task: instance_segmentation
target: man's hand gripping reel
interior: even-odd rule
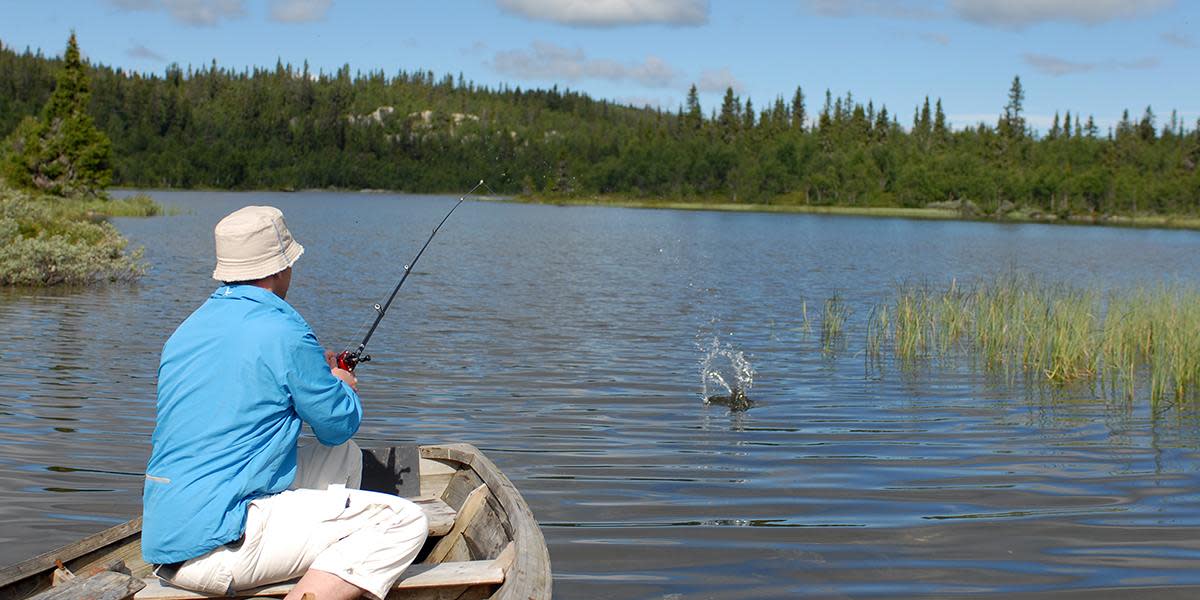
[[[369,355],[362,353],[361,347],[352,351],[343,351],[336,355],[335,360],[338,368],[351,372],[353,372],[358,364],[364,362],[368,362],[372,359]]]

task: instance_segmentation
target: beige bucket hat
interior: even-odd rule
[[[282,271],[292,266],[304,251],[303,246],[294,240],[285,223],[282,212],[278,208],[267,206],[247,206],[224,217],[214,228],[217,263],[213,275],[214,279],[225,282],[256,280]]]

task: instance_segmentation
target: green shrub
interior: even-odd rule
[[[111,224],[102,220],[104,215],[89,208],[92,204],[100,203],[123,207],[122,201],[101,201],[81,202],[17,191],[0,187],[0,285],[15,286],[83,285],[100,281],[127,281],[135,279],[144,272],[140,251],[126,253],[127,242]],[[144,207],[144,200],[137,200],[127,206]]]

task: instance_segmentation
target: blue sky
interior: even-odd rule
[[[727,84],[760,108],[803,85],[811,113],[820,106],[825,90],[887,105],[906,125],[914,107],[927,95],[940,98],[955,125],[994,120],[1003,107],[1012,77],[1019,74],[1027,89],[1026,109],[1032,124],[1044,127],[1056,110],[1093,114],[1102,126],[1114,122],[1127,107],[1135,117],[1152,104],[1161,125],[1176,108],[1191,129],[1200,115],[1200,2],[1163,0],[451,0],[442,2],[330,0],[6,0],[0,12],[0,41],[9,46],[59,54],[72,27],[90,60],[142,71],[161,72],[171,61],[184,65],[273,66],[277,59],[331,72],[346,62],[355,70],[433,69],[436,73],[460,73],[479,83],[546,87],[556,84],[617,101],[677,108],[692,82],[701,87],[706,112],[716,105]]]

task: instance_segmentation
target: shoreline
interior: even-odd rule
[[[878,206],[811,205],[790,203],[742,203],[698,200],[669,200],[613,195],[598,195],[555,196],[514,194],[510,195],[477,195],[472,198],[489,202],[562,206],[588,206],[667,210],[801,214],[878,218],[996,223],[1003,224],[1042,224],[1088,226],[1106,226],[1126,228],[1200,231],[1200,215],[1195,216],[1178,214],[1133,216],[1114,214],[1103,215],[1073,214],[1065,218],[1052,214],[1016,210],[1000,216],[985,214],[966,214],[958,208],[928,207],[913,208]],[[108,190],[133,193],[180,192],[184,191],[242,193],[272,192],[284,194],[314,192],[417,195],[459,197],[463,192],[416,192],[399,190],[320,188],[291,190],[286,189],[157,188],[114,187]]]
[[[966,214],[956,208],[925,207],[917,208],[897,207],[750,203],[712,202],[700,200],[687,201],[600,195],[568,197],[564,196],[518,195],[500,201],[527,204],[566,206],[600,206],[626,208],[731,212],[747,212],[826,215],[837,216],[996,223],[1003,224],[1043,224],[1173,230],[1200,230],[1200,216],[1178,215],[1105,215],[1073,214],[1065,218],[1052,214],[1028,213],[1015,210],[1004,215]]]

